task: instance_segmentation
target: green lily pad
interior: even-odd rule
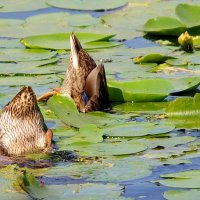
[[[145,23],[143,28],[144,32],[149,34],[156,35],[167,35],[178,36],[182,33],[186,31],[186,26],[176,19],[175,18],[167,17],[166,17],[162,16],[164,17],[159,17],[151,19],[150,19]]]
[[[54,75],[53,74],[51,75],[45,75],[39,76],[41,75],[33,76],[20,76],[20,79],[19,76],[15,76],[3,77],[5,76],[0,77],[0,85],[6,87],[4,86],[14,87],[19,86],[30,85],[34,88],[40,86],[40,87],[43,86],[43,91],[40,92],[43,93],[44,91],[45,86],[48,86],[46,85],[51,84],[51,87],[56,87],[57,85],[56,81],[58,82],[60,79]]]
[[[14,62],[29,61],[33,61],[49,59],[56,56],[57,52],[55,51],[46,50],[38,49],[1,49],[0,52],[0,61],[3,62]]]
[[[200,170],[191,170],[189,171],[185,171],[169,174],[161,175],[162,179],[163,178],[165,179],[155,181],[158,182],[163,185],[170,187],[185,188],[200,188]]]
[[[109,95],[111,101],[132,101],[139,102],[158,101],[162,101],[172,90],[173,86],[168,80],[160,79],[145,79],[143,80],[138,80],[131,82],[108,81],[108,85]]]
[[[145,177],[151,175],[152,171],[151,172],[151,167],[148,163],[143,161],[131,160],[128,158],[123,158],[121,159],[122,160],[110,158],[112,159],[107,159],[102,162],[88,163],[73,163],[67,166],[59,166],[52,168],[44,174],[46,175],[44,176],[51,177],[55,175],[59,177],[61,176],[70,175],[70,177],[75,178],[73,179],[86,178],[90,181],[94,181],[115,182],[124,181],[128,180],[132,180]]]
[[[158,78],[150,79],[140,79],[133,81],[129,82],[115,81],[108,80],[108,86],[109,96],[111,101],[122,102],[127,101],[142,102],[159,101],[163,101],[170,93],[181,92],[189,91],[194,89],[198,86],[200,82],[200,78],[198,77],[183,77],[185,78],[163,79]]]
[[[145,113],[164,113],[166,106],[167,108],[168,102],[135,102],[137,103],[127,102],[119,104],[118,102],[114,102],[112,105],[112,109],[119,111],[126,112],[130,112]]]
[[[194,97],[194,98],[191,97],[179,98],[169,103],[169,105],[167,109],[166,110],[168,116],[170,120],[173,120],[180,128],[180,126],[182,127],[193,126],[194,128],[200,126],[199,122],[200,118],[200,94],[197,93]]]
[[[29,11],[41,9],[50,7],[46,4],[46,0],[35,0],[37,1],[29,0],[25,0],[27,1],[21,0],[5,0],[7,1],[1,0],[0,3],[3,7],[0,10],[0,12],[18,12]]]
[[[79,14],[75,15],[70,15],[68,21],[69,19],[69,24],[70,26],[79,27],[84,27],[92,25],[99,23],[100,23],[100,19],[98,18],[94,18],[90,15],[88,14]]]
[[[0,75],[30,75],[45,74],[49,74],[56,73],[56,70],[57,70],[58,73],[58,66],[56,66],[56,69],[52,66],[46,66],[44,67],[44,65],[55,63],[58,61],[58,58],[50,58],[52,59],[41,60],[25,62],[11,63],[0,63]],[[40,69],[39,67],[40,65]],[[41,67],[42,65],[43,67]],[[66,68],[65,66],[64,68]]]
[[[59,2],[54,0],[47,0],[46,2],[50,5],[56,7],[69,9],[78,10],[92,10],[97,11],[110,10],[118,8],[126,5],[127,3],[127,1],[125,0],[120,0],[114,1],[116,0],[111,0],[108,2],[105,0],[101,1],[101,2],[96,0],[92,1],[88,0],[80,1],[82,0],[74,0],[73,2],[69,0],[60,0]]]
[[[175,58],[176,57],[167,56],[159,54],[149,54],[147,55],[146,55],[142,57],[136,58],[134,59],[135,63],[138,63],[136,64],[141,63],[162,63],[169,59]]]
[[[122,192],[122,187],[118,185],[114,184],[104,184],[96,183],[74,184],[67,184],[67,186],[63,185],[52,185],[48,186],[44,185],[41,186],[36,180],[34,176],[25,172],[24,174],[18,176],[15,185],[16,186],[26,193],[30,198],[35,199],[59,199],[57,200],[66,199],[79,199],[83,200],[90,199],[98,199],[107,198],[121,200],[125,198],[120,196]]]
[[[188,4],[178,4],[176,8],[176,15],[178,16],[182,23],[184,23],[187,27],[191,27],[198,26],[200,25],[200,6],[197,4],[192,4],[194,5]]]
[[[160,147],[169,148],[174,147],[178,145],[187,144],[196,140],[196,138],[191,136],[180,136],[182,137],[177,137],[163,138],[165,137],[161,138],[149,138],[139,139],[139,142],[141,142],[148,146],[149,148],[153,148]]]
[[[194,97],[195,98],[189,97],[185,97],[179,98],[169,103],[169,105],[166,111],[169,117],[178,118],[188,118],[194,117],[195,118],[200,116],[200,94],[197,93]]]
[[[24,46],[20,43],[19,39],[0,39],[0,48],[14,49],[15,48],[24,48]]]
[[[70,45],[69,41],[70,35],[72,33],[58,33],[56,34],[50,34],[42,35],[30,36],[22,39],[21,42],[23,44],[27,47],[30,48],[35,48],[54,49],[63,49],[70,50]],[[101,42],[105,42],[107,41],[115,35],[93,34],[95,33],[76,33],[76,35],[79,39],[83,45],[84,48],[84,44],[90,42],[96,42],[95,47],[96,48],[98,40],[100,43],[100,47],[102,48],[102,44]],[[90,45],[90,48],[92,48],[92,44],[87,44],[85,45]],[[106,45],[108,45],[107,42]]]
[[[24,32],[23,25],[24,21],[23,20],[15,19],[5,19],[1,18],[0,21],[0,35],[1,37],[5,37],[10,38],[8,37],[15,38],[19,38],[23,37],[25,33]]]
[[[185,77],[183,78],[179,78],[171,79],[171,81],[174,86],[174,91],[173,89],[172,93],[179,92],[186,92],[194,89],[197,88],[200,83],[200,78],[198,77]]]
[[[173,125],[162,124],[154,123],[125,123],[127,124],[112,126],[111,128],[107,128],[103,130],[106,135],[113,137],[139,137],[147,135],[153,135],[167,133],[173,130],[176,127]]]
[[[147,149],[147,146],[142,143],[134,142],[128,143],[130,142],[121,142],[111,143],[107,142],[97,143],[81,142],[78,142],[70,144],[66,148],[73,151],[77,151],[79,155],[84,156],[93,156],[91,157],[98,156],[116,156],[133,154],[144,151]]]
[[[115,122],[119,119],[114,116],[115,115],[101,115],[101,113],[95,115],[91,113],[79,113],[77,109],[73,100],[72,99],[65,96],[59,95],[54,95],[53,97],[49,99],[48,104],[48,106],[55,114],[61,121],[67,125],[79,128],[86,126],[84,125],[94,124],[98,127],[99,127],[114,123]]]
[[[199,200],[200,191],[198,190],[192,189],[190,190],[171,190],[164,192],[164,198],[168,200],[187,200],[192,198],[192,200]]]

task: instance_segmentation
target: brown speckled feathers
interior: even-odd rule
[[[1,149],[5,154],[12,155],[18,155],[23,153],[30,152],[40,149],[45,149],[47,145],[46,137],[46,133],[48,130],[38,106],[36,96],[31,87],[23,87],[19,93],[4,107],[0,117],[0,145]]]
[[[82,47],[79,41],[76,36],[72,32],[70,39],[71,49],[69,65],[68,66],[65,77],[64,82],[61,88],[61,93],[62,93],[73,98],[79,111],[83,112],[87,112],[95,110],[101,110],[109,107],[109,100],[108,96],[106,80],[104,67],[102,65],[97,67],[96,63],[86,51]],[[89,104],[84,100],[83,96],[84,90],[88,96],[89,100]],[[84,89],[90,90],[89,95]],[[88,75],[90,77],[87,82]],[[91,86],[85,86],[89,84]],[[94,91],[94,94],[90,93]],[[91,96],[93,98],[90,100]],[[92,104],[95,102],[95,105]]]

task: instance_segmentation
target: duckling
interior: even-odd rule
[[[26,153],[35,152],[39,150],[43,150],[45,152],[51,151],[51,147],[53,134],[51,130],[47,128],[40,110],[37,103],[37,99],[35,94],[31,87],[24,86],[8,104],[4,107],[0,116],[0,154],[9,155],[7,156],[14,155],[20,155]]]
[[[91,57],[82,47],[80,42],[73,32],[70,37],[70,43],[71,47],[70,58],[69,64],[66,72],[63,84],[61,87],[38,98],[38,101],[46,99],[52,96],[57,93],[61,93],[72,98],[76,104],[77,108],[80,112],[89,112],[98,110],[102,110],[109,109],[110,105],[108,93],[104,66],[102,64],[97,66],[95,62]]]

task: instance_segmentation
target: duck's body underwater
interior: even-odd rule
[[[3,108],[0,118],[0,154],[9,155],[18,155],[30,152],[34,152],[39,150],[43,150],[44,152],[48,152],[51,148],[52,138],[53,134],[51,130],[47,128],[43,117],[37,104],[37,100],[36,96],[31,87],[23,87],[19,93]]]
[[[100,65],[97,66],[95,62],[91,57],[82,47],[79,41],[76,36],[72,33],[70,37],[70,41],[71,49],[69,65],[68,65],[64,81],[62,87],[55,91],[50,92],[40,97],[38,100],[42,100],[48,98],[54,94],[58,92],[70,97],[74,100],[78,110],[82,112],[88,112],[92,111],[108,109],[110,106],[109,98],[108,94],[107,85],[104,66]]]

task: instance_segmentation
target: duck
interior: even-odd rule
[[[67,97],[71,97],[74,101],[78,110],[81,112],[86,112],[99,111],[106,110],[110,108],[110,104],[106,78],[104,64],[97,65],[93,59],[86,51],[82,46],[80,42],[73,32],[70,36],[70,47],[71,47],[69,63],[66,72],[64,80],[62,86],[51,91],[45,94],[38,98],[38,101],[45,100],[56,94],[60,93]]]
[[[52,130],[47,128],[42,114],[40,110],[38,105],[36,96],[33,90],[30,86],[24,86],[15,96],[2,110],[0,117],[0,155],[13,156],[23,155],[22,154],[35,152],[42,151],[46,153],[50,152],[51,150],[53,134]]]

